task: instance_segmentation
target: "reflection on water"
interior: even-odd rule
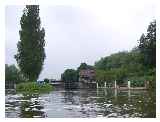
[[[6,117],[26,117],[24,118],[31,117],[48,117],[52,118],[73,117],[156,117],[156,106],[155,93],[150,92],[142,90],[140,91],[133,91],[131,90],[123,91],[107,89],[91,89],[80,89],[82,90],[67,91],[63,90],[59,90],[53,91],[48,94],[43,94],[37,95],[39,94],[31,95],[24,95],[13,93],[8,93],[6,96]]]

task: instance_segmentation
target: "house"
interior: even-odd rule
[[[79,81],[80,81],[87,82],[85,83],[91,82],[95,80],[95,70],[90,68],[86,69],[84,69],[80,70],[79,75]]]

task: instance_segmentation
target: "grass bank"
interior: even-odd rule
[[[53,87],[49,84],[39,84],[35,82],[26,82],[24,83],[20,83],[16,85],[16,91],[22,93],[45,93],[53,90]]]

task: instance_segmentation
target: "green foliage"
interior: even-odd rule
[[[140,76],[142,77],[133,76],[135,77],[130,77],[129,79],[131,82],[131,86],[134,87],[143,87],[145,85],[144,81],[149,81],[149,87],[148,85],[149,89],[155,89],[156,87],[156,77],[154,73],[150,74],[148,71],[148,73],[146,73],[151,75]]]
[[[65,88],[68,89],[73,89],[77,88],[77,86],[76,82],[78,82],[78,74],[77,70],[72,69],[69,69],[65,70],[63,74],[61,76],[61,80],[64,81]]]
[[[16,89],[17,92],[24,93],[43,93],[48,92],[52,90],[53,90],[52,86],[48,84],[39,84],[35,82],[26,82],[28,83],[23,83],[17,84]]]
[[[66,82],[69,81],[67,82],[72,81],[78,81],[78,72],[76,70],[72,69],[67,69],[67,71],[66,69],[62,75],[61,74],[61,79]]]
[[[20,69],[24,76],[30,81],[35,81],[38,77],[42,69],[43,64],[45,57],[45,52],[44,45],[45,47],[45,42],[44,38],[45,34],[44,28],[41,29],[41,23],[39,15],[39,6],[37,5],[27,5],[23,12],[23,14],[20,21],[21,29],[19,32],[20,38],[20,40],[17,45],[18,51],[18,52],[15,56],[15,58]]]
[[[154,90],[156,89],[156,74],[153,74],[146,77],[146,79],[147,81],[151,81],[149,83],[149,89]]]
[[[9,67],[6,63],[5,66],[5,80],[8,81],[13,81],[17,80],[18,72],[19,72],[15,65],[10,65]]]
[[[100,59],[99,61],[95,62],[96,74],[96,79],[99,81],[97,82],[112,81],[117,80],[117,82],[119,85],[124,83],[128,80],[130,80],[132,86],[144,86],[144,81],[150,81],[149,86],[150,88],[155,89],[156,79],[156,32],[156,21],[152,21],[148,27],[146,36],[143,33],[139,41],[140,42],[138,47],[133,48],[130,52],[119,52],[106,57]]]
[[[87,69],[93,69],[93,66],[89,65],[85,63],[81,63],[79,67],[77,69],[78,73],[80,70]]]
[[[107,70],[113,69],[115,68],[128,67],[128,65],[136,65],[140,63],[141,56],[139,52],[134,50],[130,52],[121,52],[113,54],[104,58],[100,58],[102,59],[96,62],[95,63],[95,67],[96,69]]]
[[[10,82],[19,83],[25,80],[23,76],[20,72],[18,68],[14,65],[10,65],[10,66],[7,64],[5,64],[5,79],[6,83]]]
[[[140,77],[133,76],[135,77],[130,77],[129,79],[131,82],[131,87],[144,87],[145,83],[143,82],[147,80],[146,79],[144,76]]]
[[[115,73],[114,75],[113,71],[97,70],[96,71],[96,81],[100,82],[98,83],[104,83],[102,82],[107,81],[109,83],[111,83],[114,78],[115,80]]]
[[[96,81],[99,83],[104,83],[102,82],[106,81],[106,72],[103,70],[96,70]]]
[[[144,65],[151,67],[155,67],[156,65],[156,22],[154,19],[153,23],[152,21],[148,27],[147,32],[147,33],[145,36],[143,33],[139,41],[139,47],[140,51],[143,55],[143,61]]]
[[[49,83],[49,79],[45,78],[44,81],[45,83]]]
[[[117,83],[120,84],[124,83],[130,77],[136,76],[140,76],[144,74],[144,67],[140,62],[141,58],[141,54],[136,50],[134,50],[130,52],[121,52],[114,54],[111,55],[101,59],[101,60],[95,63],[95,66],[96,70],[101,70],[103,71],[95,76],[100,80],[101,79],[103,81],[105,76],[105,78],[107,80],[111,80],[112,78],[112,81],[117,80]],[[103,73],[104,72],[107,72],[107,74]],[[106,75],[104,76],[102,75]]]
[[[125,68],[119,68],[115,69],[115,73],[114,71],[116,78],[116,80],[118,85],[122,84],[126,81],[127,77],[127,73]]]

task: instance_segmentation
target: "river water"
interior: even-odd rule
[[[62,89],[60,90],[54,90],[49,93],[45,94],[41,94],[27,95],[17,94],[13,92],[6,92],[5,103],[5,116],[9,118],[21,117],[22,118],[37,118],[41,117],[46,118],[44,117],[53,118],[85,118],[92,117],[90,118],[101,117],[111,118],[119,117],[117,118],[124,117],[122,118],[129,117],[141,117],[139,118],[147,117],[152,118],[156,117],[156,102],[155,93],[151,92],[152,91],[138,90],[127,90],[123,91],[111,89],[86,89],[70,90],[66,90]]]

